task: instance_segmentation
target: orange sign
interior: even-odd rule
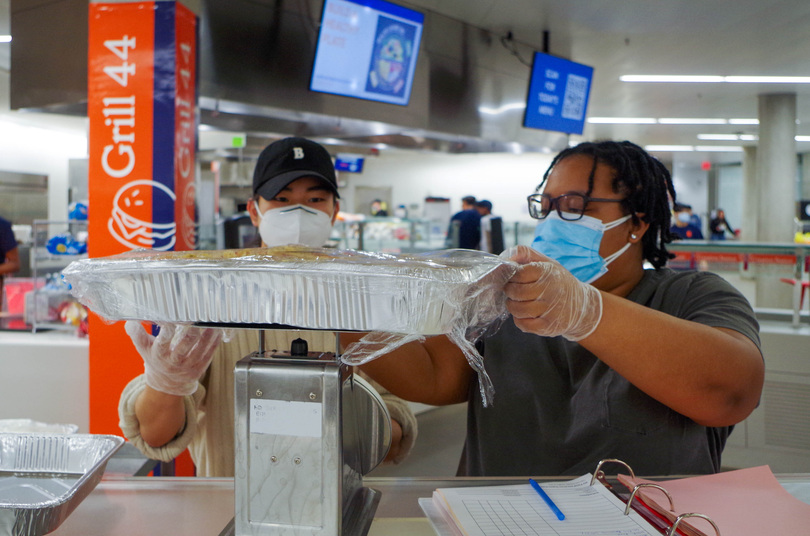
[[[196,137],[196,16],[182,5],[173,2],[89,3],[88,83],[89,155],[89,257],[103,257],[140,248],[165,250],[194,248],[196,243],[194,178]],[[123,322],[108,324],[92,314],[90,325],[90,428],[92,433],[120,433],[117,412],[118,399],[126,383],[143,371],[142,361],[123,329]]]

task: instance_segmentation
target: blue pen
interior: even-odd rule
[[[551,499],[547,494],[535,480],[530,478],[529,480],[530,484],[546,503],[559,520],[564,520],[565,516],[562,512]]]

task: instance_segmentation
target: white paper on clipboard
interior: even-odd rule
[[[521,534],[529,536],[661,536],[650,524],[634,511],[624,515],[625,505],[602,484],[590,486],[591,475],[587,474],[574,480],[542,483],[543,488],[565,515],[565,520],[559,520],[540,496],[529,484],[498,486],[442,488],[435,491],[431,502],[438,513],[435,517],[452,526],[452,532],[436,532],[441,536],[445,534],[469,536],[486,536],[490,534]],[[432,524],[435,518],[429,516]]]

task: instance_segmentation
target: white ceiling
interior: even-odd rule
[[[619,82],[619,76],[625,74],[696,74],[810,76],[810,0],[393,0],[424,11],[435,11],[503,36],[511,31],[522,58],[530,62],[533,50],[543,50],[543,31],[549,31],[549,53],[593,66],[595,70],[588,112],[589,117],[757,118],[758,95],[769,93],[795,93],[797,97],[797,135],[810,135],[810,85],[758,84],[645,84]],[[757,134],[757,126],[588,125],[583,134],[584,139],[628,139],[644,145],[740,145],[732,142],[704,142],[697,139],[699,133],[729,134],[734,133]],[[0,33],[8,28],[9,0],[0,0]],[[8,69],[8,44],[0,44],[0,71]],[[797,151],[810,152],[810,142],[797,143]],[[716,154],[699,156],[717,161],[724,157]]]
[[[619,82],[619,76],[627,74],[760,75],[810,76],[810,2],[806,0],[405,0],[407,4],[422,10],[432,10],[501,35],[511,31],[525,59],[530,60],[533,50],[542,50],[544,30],[549,32],[549,52],[594,67],[594,79],[591,91],[588,116],[676,118],[757,118],[758,95],[770,93],[795,93],[797,97],[797,134],[810,136],[810,84],[648,84]],[[757,126],[721,125],[703,126],[639,125],[633,126],[588,124],[583,133],[584,138],[629,139],[645,145],[740,145],[732,142],[706,142],[696,139],[699,133],[729,134],[734,133],[757,134]],[[796,144],[799,151],[810,151],[810,142]]]

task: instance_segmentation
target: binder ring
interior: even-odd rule
[[[634,486],[632,491],[626,504],[624,515],[628,515],[630,511],[633,501],[637,493],[641,488],[645,487],[649,487],[657,489],[663,492],[667,497],[669,501],[669,510],[674,512],[674,507],[672,498],[666,489],[661,486],[657,484],[651,483],[641,483]]]
[[[621,460],[617,459],[604,459],[600,460],[592,477],[590,482],[590,486],[592,486],[597,478],[602,479],[606,476],[601,469],[602,465],[608,463],[617,463],[623,465],[629,472],[632,477],[635,478],[635,475],[631,467],[626,463]]]
[[[701,518],[707,520],[711,524],[714,529],[717,536],[720,536],[720,531],[714,521],[709,517],[703,514],[695,513],[686,513],[678,516],[668,531],[667,530],[666,536],[675,536],[677,528],[683,518],[684,519],[690,517],[696,517]]]

